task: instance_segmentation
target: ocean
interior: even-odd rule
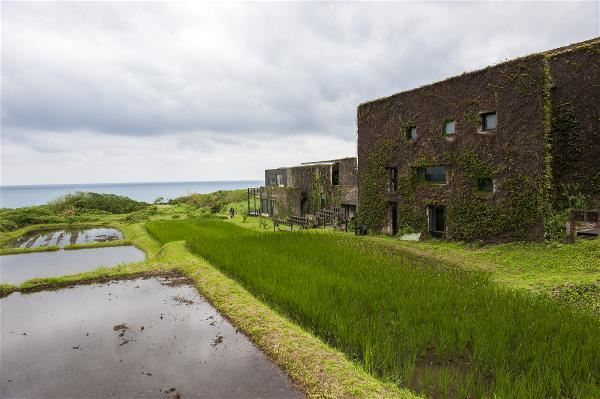
[[[126,196],[139,201],[152,202],[159,197],[171,199],[193,193],[208,193],[220,190],[240,189],[259,186],[264,183],[259,180],[254,181],[215,181],[181,182],[133,183],[81,184],[0,186],[0,208],[16,208],[44,204],[65,194],[80,191],[117,194]]]

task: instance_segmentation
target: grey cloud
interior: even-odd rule
[[[512,57],[565,44],[598,35],[598,3],[388,3],[220,4],[100,3],[2,4],[2,126],[8,136],[22,129],[40,132],[48,131],[69,132],[85,131],[124,136],[150,136],[187,133],[220,140],[224,144],[254,137],[316,134],[353,139],[355,132],[355,110],[358,103]]]

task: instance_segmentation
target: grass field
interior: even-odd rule
[[[544,297],[502,288],[490,279],[490,273],[462,270],[440,261],[406,253],[401,256],[388,253],[368,239],[357,239],[337,234],[330,235],[298,233],[282,234],[264,233],[216,220],[200,220],[152,221],[147,226],[149,232],[162,243],[185,239],[191,251],[203,257],[243,285],[255,295],[360,363],[367,371],[425,394],[440,397],[494,397],[504,398],[559,397],[600,397],[600,321],[590,315],[574,311]]]

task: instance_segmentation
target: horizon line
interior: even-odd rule
[[[14,188],[37,187],[54,187],[77,186],[92,186],[125,185],[129,185],[134,184],[138,185],[151,184],[173,184],[196,183],[229,183],[262,181],[264,179],[243,179],[239,180],[208,180],[186,181],[159,181],[137,182],[134,181],[130,182],[117,182],[95,183],[62,183],[40,184],[18,184],[4,185],[0,184],[0,188]]]

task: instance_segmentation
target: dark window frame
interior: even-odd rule
[[[398,168],[392,167],[386,167],[386,192],[390,193],[394,193],[397,192],[398,188]]]
[[[339,168],[339,164],[340,163],[336,162],[332,165],[331,173],[332,185],[334,186],[338,186],[339,184],[340,177]]]
[[[480,113],[481,123],[481,131],[484,132],[492,132],[496,130],[497,128],[498,121],[497,119],[497,115],[496,111],[490,111],[488,112],[484,112]],[[493,128],[489,128],[487,122],[487,117],[494,115],[496,120],[495,122],[495,126]]]
[[[478,178],[477,181],[477,189],[479,192],[486,193],[491,193],[495,192],[495,186],[494,179],[490,177],[484,177],[482,178]]]
[[[406,140],[411,141],[416,141],[418,137],[418,133],[417,126],[415,125],[411,125],[405,129],[405,136]],[[413,139],[412,135],[412,131],[414,128],[415,136]]]
[[[448,183],[448,173],[446,165],[433,165],[429,166],[417,167],[416,172],[418,180],[431,184],[438,184],[443,185]],[[442,175],[440,174],[428,173],[428,168],[430,173],[432,168],[443,168],[443,180],[444,181],[432,178],[434,176]]]

